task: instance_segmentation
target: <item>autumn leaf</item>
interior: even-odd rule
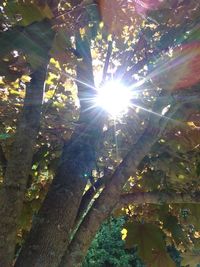
[[[35,2],[37,1],[25,1],[21,2],[15,1],[10,1],[6,4],[5,9],[5,10],[9,16],[17,17],[16,16],[17,14],[18,18],[18,22],[17,24],[22,26],[26,26],[34,22],[43,20],[45,18],[51,19],[53,16],[53,14],[47,3],[43,4],[45,5],[40,5]]]
[[[102,17],[102,19],[109,33],[120,36],[121,35],[123,31],[125,26],[130,25],[134,28],[134,26],[137,27],[142,24],[143,19],[140,15],[139,16],[135,10],[135,6],[130,1],[124,0],[110,0],[108,1],[104,0],[100,0],[100,9]]]
[[[192,252],[188,251],[189,252],[182,253],[181,256],[183,258],[182,263],[183,266],[190,266],[192,267],[198,265],[196,264],[200,264],[200,253],[198,252],[194,252],[196,251]]]
[[[149,264],[148,267],[176,267],[176,264],[175,263],[169,255],[165,250],[155,250],[154,252],[153,250],[153,255],[152,259]]]
[[[193,42],[193,43],[178,47],[173,50],[171,56],[167,56],[163,58],[157,60],[155,64],[155,69],[151,75],[152,79],[161,87],[171,91],[179,89],[187,89],[192,86],[196,84],[200,81],[200,42]]]
[[[170,214],[169,213],[166,217],[166,214],[163,218],[163,228],[167,229],[171,233],[173,238],[177,244],[184,242],[184,243],[188,241],[186,236],[183,231],[181,226],[178,222],[178,218]]]
[[[141,258],[148,263],[148,262],[152,260],[153,254],[153,250],[165,250],[165,246],[164,235],[163,233],[159,227],[155,225],[147,223],[129,222],[123,227],[127,230],[127,235],[125,239],[127,249],[128,248],[133,248],[136,244],[138,247],[138,253]]]

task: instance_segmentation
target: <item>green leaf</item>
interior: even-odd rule
[[[189,252],[186,252],[182,254],[181,255],[182,259],[183,258],[182,262],[181,262],[183,266],[189,266],[193,267],[194,265],[194,267],[198,264],[200,264],[200,253],[193,252],[187,251]]]
[[[30,1],[29,3],[20,2],[20,3],[17,1],[8,1],[10,2],[6,5],[5,10],[8,16],[12,16],[14,17],[17,15],[16,14],[22,18],[18,23],[18,24],[22,26],[26,26],[34,22],[43,20],[45,18],[49,18],[50,20],[53,16],[53,14],[51,10],[47,4],[43,5],[45,6],[40,6],[35,3]]]
[[[154,251],[153,254],[152,260],[148,266],[151,267],[176,267],[176,264],[175,263],[167,252],[163,250],[156,250],[158,251]]]
[[[150,224],[148,223],[128,222],[124,227],[127,231],[127,235],[125,240],[126,244],[126,248],[132,248],[136,245],[138,245],[138,253],[142,260],[146,261],[147,263],[151,261],[153,256],[153,250],[161,250],[165,251],[165,246],[164,235],[160,228],[155,225]]]
[[[4,140],[5,139],[10,138],[11,135],[7,133],[1,133],[0,136],[0,140]]]
[[[181,225],[178,222],[178,218],[170,214],[163,218],[163,228],[164,228],[171,232],[173,238],[177,244],[180,244],[182,242],[187,242],[188,240],[182,229]]]
[[[9,55],[10,52],[14,50],[18,50],[22,51],[26,54],[27,62],[31,65],[32,69],[36,69],[43,64],[47,56],[47,53],[51,47],[54,35],[53,31],[51,29],[51,23],[47,20],[42,20],[44,21],[34,23],[26,27],[17,26],[12,29],[5,32],[0,33],[0,42],[1,44],[0,57],[5,57],[5,55]]]
[[[192,223],[198,231],[199,229],[200,231],[200,204],[189,204],[188,206],[191,213],[191,215],[189,215],[190,224],[191,223]]]
[[[200,204],[189,204],[185,203],[187,204],[182,204],[180,207],[183,209],[187,209],[189,213],[189,214],[185,220],[186,220],[186,222],[193,225],[198,232],[200,229]]]

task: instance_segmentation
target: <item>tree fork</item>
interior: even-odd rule
[[[80,117],[75,130],[70,140],[64,146],[60,164],[46,197],[37,215],[27,239],[16,262],[15,267],[54,267],[58,266],[64,253],[67,248],[74,223],[80,203],[87,181],[87,177],[96,166],[95,150],[102,130],[101,121],[97,110],[92,114],[88,107],[88,103],[84,101],[88,96],[92,97],[94,94],[94,83],[92,65],[92,60],[90,52],[90,44],[87,39],[81,37],[78,33],[76,36],[76,48],[81,56],[81,60],[77,67],[77,80],[83,82],[77,84],[81,104]],[[93,119],[95,115],[95,120]]]
[[[151,148],[160,137],[168,122],[168,120],[159,117],[151,114],[148,124],[145,131],[139,139],[133,146],[131,150],[117,168],[109,180],[100,196],[98,197],[80,225],[63,257],[59,267],[80,267],[85,257],[89,247],[95,235],[99,228],[106,218],[108,218],[116,206],[119,201],[121,193],[121,189],[129,177],[135,173],[140,162],[150,150]],[[170,112],[171,116],[176,112],[180,105],[175,105]],[[159,98],[154,107],[155,110],[157,108],[156,104],[160,103],[159,102]],[[159,124],[160,128],[156,128],[152,125],[156,125]]]

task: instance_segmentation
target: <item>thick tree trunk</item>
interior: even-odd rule
[[[82,196],[87,182],[87,178],[95,167],[95,150],[99,137],[102,128],[100,118],[94,116],[88,108],[88,102],[85,102],[85,99],[94,95],[93,87],[94,85],[93,79],[92,62],[89,43],[86,39],[81,39],[78,35],[77,51],[81,58],[77,71],[77,80],[82,81],[78,85],[79,95],[81,103],[81,113],[78,125],[70,141],[64,147],[60,165],[58,169],[49,191],[34,222],[28,237],[15,265],[17,267],[54,267],[58,266],[69,242],[70,236]]]
[[[26,27],[16,27],[1,34],[1,40],[4,46],[2,50],[19,49],[28,54],[33,61],[39,66],[31,75],[31,82],[27,87],[21,119],[18,124],[13,145],[11,152],[11,156],[7,164],[3,185],[0,195],[0,201],[1,205],[0,214],[0,266],[11,266],[14,254],[17,228],[18,221],[21,213],[24,195],[31,166],[33,154],[33,150],[39,129],[43,98],[44,84],[46,76],[46,70],[49,59],[48,53],[54,37],[54,33],[51,29],[51,24],[48,20],[44,20],[32,24]],[[34,50],[29,52],[30,47]]]
[[[57,266],[67,246],[70,236],[70,235],[79,205],[87,180],[85,174],[89,173],[94,167],[94,161],[95,163],[93,148],[91,144],[91,137],[81,136],[74,136],[70,143],[65,146],[62,159],[62,162],[59,168],[49,191],[36,218],[33,222],[33,226],[24,247],[21,252],[18,258],[15,266],[25,267],[26,266],[33,267],[31,266],[53,267]]]
[[[14,142],[11,153],[11,157],[8,162],[5,174],[4,182],[0,198],[1,203],[0,216],[0,265],[5,267],[10,266],[13,259],[15,246],[17,226],[18,220],[21,212],[27,181],[31,166],[33,154],[33,150],[38,132],[43,98],[43,90],[46,73],[46,64],[31,75],[31,82],[27,89],[22,113],[22,117],[17,128]]]

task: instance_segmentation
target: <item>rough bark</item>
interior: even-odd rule
[[[31,73],[31,81],[27,87],[21,118],[17,126],[14,142],[11,151],[11,156],[7,163],[3,186],[0,195],[1,208],[0,211],[0,265],[6,267],[11,266],[14,255],[17,226],[23,203],[24,195],[31,166],[33,155],[33,150],[36,140],[40,124],[40,119],[42,107],[44,86],[46,75],[46,70],[49,59],[48,52],[51,47],[51,43],[54,37],[54,33],[51,29],[51,23],[47,20],[34,23],[26,27],[16,27],[4,33],[1,33],[1,39],[6,49],[21,49],[31,57],[31,53],[33,60],[36,60],[38,64],[38,68]],[[30,47],[34,48],[33,51],[29,51]]]
[[[70,144],[66,145],[64,149],[62,163],[61,163],[54,180],[42,206],[37,216],[33,222],[33,226],[24,247],[21,252],[18,258],[15,266],[30,266],[28,267],[37,266],[49,266],[57,266],[67,246],[75,217],[87,180],[85,174],[91,171],[94,167],[94,156],[92,147],[89,141],[90,138],[82,136],[83,137],[74,137]]]
[[[31,82],[27,89],[22,113],[22,117],[17,128],[14,142],[11,153],[11,157],[8,162],[7,165],[3,187],[1,193],[1,201],[0,218],[1,218],[0,225],[0,265],[5,267],[10,266],[14,255],[15,243],[17,227],[17,223],[21,212],[27,181],[31,166],[33,154],[33,150],[38,132],[40,123],[40,119],[43,97],[43,90],[46,73],[46,68],[43,66],[31,75]]]
[[[84,100],[93,96],[93,86],[94,86],[91,55],[90,54],[90,45],[87,39],[83,39],[77,36],[77,51],[80,57],[80,63],[77,69],[77,80],[83,82],[78,84],[78,90],[81,103],[81,112],[79,121],[70,141],[64,147],[60,165],[54,178],[51,187],[34,222],[31,230],[23,248],[15,264],[16,267],[56,267],[60,262],[69,242],[70,236],[74,222],[87,181],[87,177],[95,167],[95,150],[99,137],[102,128],[100,118],[95,116],[88,108],[91,103]]]

